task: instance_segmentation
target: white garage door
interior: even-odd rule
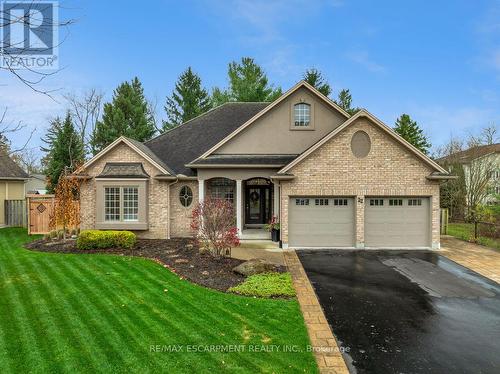
[[[365,200],[365,247],[372,247],[394,248],[403,247],[430,247],[430,202],[429,198],[414,197],[391,197],[387,198],[373,197],[367,197]]]
[[[293,247],[353,247],[355,234],[354,203],[354,198],[336,197],[297,197],[290,199],[289,206],[289,244]]]

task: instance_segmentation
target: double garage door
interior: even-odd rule
[[[289,244],[293,247],[355,247],[355,198],[341,197],[295,197],[290,199],[289,208]],[[366,197],[365,202],[365,247],[395,248],[400,247],[428,247],[430,235],[430,206],[428,198],[399,197]]]

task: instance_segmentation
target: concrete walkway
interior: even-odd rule
[[[474,271],[500,284],[500,251],[495,250],[487,247],[460,240],[450,236],[441,236],[441,251],[438,253],[445,256],[453,261]]]
[[[303,315],[310,339],[313,351],[321,374],[350,374],[328,323],[312,286],[295,251],[285,251],[283,253],[288,269],[291,274],[298,301]]]
[[[242,241],[240,246],[231,249],[231,257],[236,258],[241,260],[260,259],[265,260],[274,264],[284,266],[285,264],[283,254],[283,250],[276,245],[278,244],[258,241]]]

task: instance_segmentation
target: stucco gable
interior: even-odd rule
[[[408,157],[426,166],[430,173],[437,172],[447,174],[449,173],[435,162],[401,137],[390,128],[367,111],[363,109],[301,154],[294,160],[279,171],[279,174],[289,173],[299,164],[316,153],[321,151],[324,146],[330,143],[350,129],[358,125],[362,122],[366,123],[370,132],[374,131],[378,134],[377,139],[392,143],[398,149],[399,153],[404,154]],[[348,152],[355,158],[352,154],[351,145],[351,138],[348,138],[340,151]],[[360,160],[370,159],[374,157],[373,150],[377,148],[377,143],[372,140],[371,145],[372,149],[366,158]],[[392,162],[391,158],[386,158],[385,162],[389,163]]]
[[[205,158],[212,154],[238,154],[242,153],[273,154],[290,154],[302,152],[306,143],[306,148],[351,116],[330,99],[322,94],[306,82],[301,81],[264,109],[251,118],[238,128],[204,153],[198,158]],[[319,112],[312,115],[318,115],[318,126],[331,127],[324,131],[289,131],[291,120],[289,108],[289,100],[293,97],[300,101],[301,96],[305,99],[311,101]],[[265,119],[271,117],[286,106],[282,113],[268,121]],[[283,129],[275,128],[276,123],[284,124]],[[287,143],[296,144],[295,148],[286,148]],[[330,111],[329,115],[321,115],[327,111]],[[260,127],[260,131],[255,131],[255,127]],[[297,152],[298,146],[303,148]],[[325,121],[330,123],[325,126]],[[292,135],[291,137],[283,135]]]

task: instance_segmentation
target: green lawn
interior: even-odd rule
[[[145,259],[106,255],[68,255],[32,252],[22,248],[22,243],[29,239],[24,230],[7,228],[0,231],[0,372],[127,372],[210,373],[225,372],[247,373],[266,372],[282,373],[299,372],[318,372],[313,355],[305,350],[309,342],[298,304],[295,300],[275,300],[251,298],[209,290],[180,279],[174,274],[154,262]],[[230,347],[244,352],[219,352]],[[181,352],[165,352],[175,346]],[[199,352],[213,345],[212,352]],[[157,347],[164,352],[153,352],[152,346]],[[263,353],[262,348],[275,351]]]
[[[448,230],[448,234],[457,238],[468,241],[474,237],[474,225],[470,223],[449,223]],[[482,245],[490,247],[495,249],[500,250],[500,240],[481,236],[478,239],[478,243]]]

